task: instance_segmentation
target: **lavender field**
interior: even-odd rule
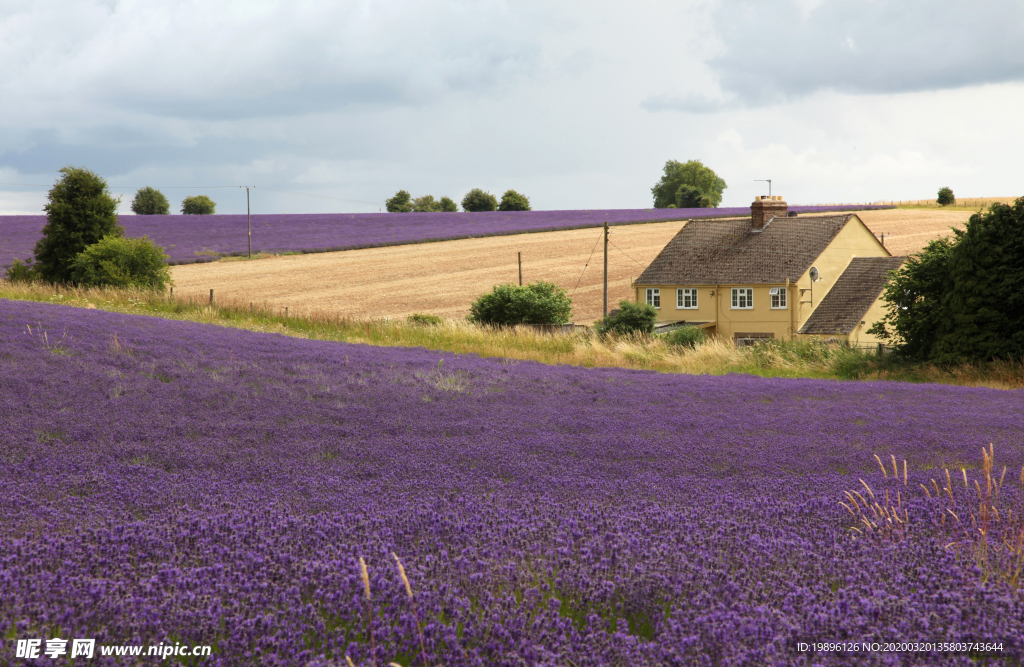
[[[13,664],[17,638],[90,637],[108,644],[179,642],[214,646],[201,665],[343,665],[346,652],[356,665],[471,665],[1020,665],[1024,594],[1001,571],[1024,503],[1019,477],[1024,459],[1024,393],[948,386],[669,375],[618,369],[589,369],[301,339],[46,304],[0,300],[0,664]],[[964,653],[806,653],[797,642],[969,641],[1002,641],[1004,649],[981,660]],[[979,567],[968,517],[994,492],[1002,519],[978,516],[992,538]],[[988,443],[1009,471],[997,486],[978,469]],[[871,493],[898,522],[866,516]],[[410,602],[391,553],[404,563],[414,597]],[[901,462],[884,476],[874,455]],[[367,601],[358,558],[367,563],[371,595]]]
[[[749,215],[749,208],[721,208],[717,209],[636,209],[463,213],[280,214],[252,215],[252,252],[312,252],[384,246],[473,237],[480,237],[600,226],[606,221],[613,225],[668,221],[707,216]],[[172,265],[215,260],[221,256],[246,254],[248,247],[246,215],[172,216],[125,216],[119,218],[127,236],[147,236],[165,249]],[[32,216],[0,216],[0,268],[8,267],[15,258],[25,260],[31,257],[46,221],[45,215]],[[803,212],[889,208],[877,206],[811,207],[793,206],[792,210]]]

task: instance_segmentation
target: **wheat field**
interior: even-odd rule
[[[465,318],[473,300],[499,283],[518,283],[518,258],[521,253],[523,282],[546,280],[567,289],[573,300],[575,323],[589,324],[601,317],[603,260],[600,228],[471,239],[315,254],[274,256],[250,260],[235,259],[171,267],[178,298],[208,299],[210,288],[220,298],[275,308],[299,315],[326,314],[359,318],[403,318],[415,312],[450,318]],[[632,295],[631,283],[656,256],[682,225],[680,221],[611,227],[609,251],[609,307]],[[973,211],[962,208],[934,210],[902,209],[859,212],[860,217],[876,235],[885,234],[885,246],[895,255],[920,251],[930,240],[949,234],[951,227],[962,228]]]

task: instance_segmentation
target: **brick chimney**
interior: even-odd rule
[[[751,228],[753,232],[758,232],[762,231],[765,225],[774,217],[786,217],[788,212],[788,204],[783,200],[781,196],[759,196],[751,205]]]

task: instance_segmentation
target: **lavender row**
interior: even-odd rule
[[[947,465],[977,462],[980,448],[992,442],[1000,462],[1017,471],[1024,462],[1024,397],[1018,392],[922,385],[666,375],[638,371],[557,367],[403,348],[384,348],[305,340],[43,304],[0,301],[0,597],[4,604],[0,665],[11,661],[18,637],[95,637],[99,643],[184,643],[214,645],[213,665],[320,665],[371,662],[367,623],[372,611],[377,663],[420,664],[417,621],[422,624],[428,662],[443,665],[795,664],[800,641],[1015,640],[1024,635],[1024,598],[997,577],[985,582],[930,524],[929,499],[906,492]],[[903,541],[852,540],[854,521],[838,501],[862,478],[880,492],[886,485],[873,453],[906,458],[910,474],[903,501],[915,527]],[[861,655],[859,664],[908,664],[913,655]],[[391,555],[400,555],[417,598],[411,607]],[[973,664],[966,655],[931,656],[927,664]],[[366,602],[358,557],[368,560],[372,599]],[[818,655],[813,664],[848,664],[851,658]],[[955,510],[964,515],[970,497],[957,489]],[[1007,485],[1006,503],[1024,503],[1017,487]]]
[[[252,252],[318,252],[565,229],[597,227],[606,221],[613,225],[668,221],[707,216],[749,215],[749,208],[721,208],[717,209],[635,209],[463,213],[271,214],[252,215]],[[128,236],[147,236],[166,249],[172,264],[211,261],[221,256],[245,254],[248,250],[249,230],[246,215],[175,216],[120,216],[120,221]],[[16,258],[29,259],[46,223],[45,216],[0,216],[0,268],[7,266]],[[879,208],[870,206],[843,207],[791,207],[798,212]]]

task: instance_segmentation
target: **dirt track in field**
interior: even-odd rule
[[[323,312],[360,318],[403,318],[415,312],[454,318],[468,315],[470,302],[499,283],[518,282],[517,251],[522,253],[523,281],[547,280],[567,289],[573,300],[575,323],[590,324],[602,314],[602,253],[600,228],[462,240],[316,254],[280,256],[248,261],[226,261],[172,267],[176,297],[207,299],[212,287],[217,300],[270,305],[297,314]],[[631,282],[650,263],[681,226],[680,221],[611,227],[609,251],[609,307],[632,295]],[[947,234],[953,224],[962,228],[972,211],[889,210],[863,212],[859,214],[876,235],[886,233],[885,245],[894,254],[905,254],[921,249],[931,240]]]

